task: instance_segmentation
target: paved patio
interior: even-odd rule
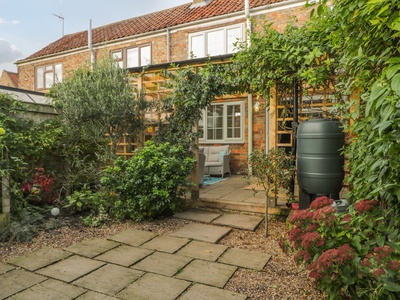
[[[0,299],[80,299],[186,299],[247,299],[246,295],[232,292],[223,289],[238,268],[245,268],[260,272],[266,267],[271,255],[231,248],[216,243],[233,229],[239,227],[243,230],[254,230],[262,221],[261,217],[217,213],[194,210],[178,214],[174,217],[197,221],[202,223],[190,223],[167,236],[161,236],[151,232],[129,229],[106,239],[96,239],[86,240],[64,249],[45,248],[0,264]]]
[[[241,175],[231,175],[225,180],[212,185],[206,186],[200,188],[200,198],[195,204],[212,208],[227,209],[257,213],[265,213],[265,204],[266,196],[264,191],[257,188],[257,194],[252,190],[252,186],[255,186],[255,181],[251,181],[251,186],[245,181]],[[270,208],[270,214],[279,214],[281,208],[286,209],[286,199],[283,197],[279,197],[277,204],[277,208]]]

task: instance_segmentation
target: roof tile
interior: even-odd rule
[[[92,29],[92,40],[93,44],[101,43],[150,32],[192,22],[232,13],[244,10],[244,0],[213,0],[206,5],[191,8],[192,3],[182,5],[148,14],[117,22],[96,28]],[[63,37],[24,59],[19,62],[59,53],[79,48],[88,45],[88,31],[83,31],[67,35]],[[258,7],[284,1],[285,0],[250,0],[250,8]]]

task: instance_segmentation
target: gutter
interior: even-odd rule
[[[203,19],[183,24],[175,25],[167,28],[171,31],[178,30],[182,28],[194,26],[211,22],[223,20],[236,17],[243,17],[243,10],[240,11],[220,16],[212,17],[207,19]],[[291,6],[297,4],[297,6],[305,5],[306,1],[302,0],[290,0],[281,2],[253,8],[251,10],[252,15],[260,14],[261,11],[270,10],[277,10],[282,7],[287,6]],[[112,42],[108,41],[101,42],[94,45],[96,47],[101,47],[107,44],[112,45],[115,43],[122,42],[128,40],[137,39],[143,37],[147,37],[153,35],[161,34],[165,34],[166,27],[155,31],[140,34],[126,37],[114,40]],[[86,50],[87,49],[86,45],[81,47],[47,55],[26,60],[17,61],[15,64],[18,66],[32,61],[36,61],[42,59],[50,58],[82,50]]]

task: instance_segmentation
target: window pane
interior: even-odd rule
[[[139,57],[138,48],[130,48],[132,49],[127,49],[127,68],[138,67],[139,65]]]
[[[46,72],[45,75],[45,88],[51,88],[52,84],[53,86],[54,80],[54,73],[52,72]]]
[[[234,43],[238,42],[237,41],[237,40],[241,41],[243,40],[242,35],[242,31],[241,27],[236,27],[238,28],[232,28],[227,30],[227,53],[232,53],[237,51],[235,48]]]
[[[207,54],[212,55],[210,56],[225,54],[224,43],[224,32],[223,30],[219,30],[217,31],[213,31],[208,33],[207,36]]]
[[[36,71],[36,88],[41,89],[44,87],[43,77],[44,71],[44,69],[42,68],[37,68]]]
[[[145,46],[147,47],[142,47],[140,48],[141,66],[145,66],[151,63],[151,47],[149,46]]]
[[[62,82],[62,66],[61,64],[57,64],[56,66],[55,64],[55,82]]]
[[[241,106],[239,105],[227,105],[227,125],[226,123],[227,129],[227,138],[241,138],[241,115],[240,110]]]
[[[196,58],[197,57],[205,57],[205,53],[204,51],[205,47],[204,42],[204,35],[203,34],[201,35],[192,36],[191,39],[191,48],[190,50],[191,54],[189,58],[191,58],[191,55]]]
[[[112,54],[112,58],[117,61],[122,60],[122,51],[117,51],[119,52],[113,52]]]

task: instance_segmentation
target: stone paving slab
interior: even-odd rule
[[[226,251],[228,247],[223,245],[216,244],[198,241],[192,241],[176,253],[176,254],[194,258],[199,259],[210,261],[215,261]]]
[[[67,300],[74,299],[82,294],[86,292],[86,290],[82,288],[70,285],[60,281],[49,279],[17,294],[8,299],[12,300],[16,299],[21,300],[39,300],[48,299]]]
[[[0,262],[0,275],[12,270],[16,268],[10,265],[6,264]]]
[[[188,224],[179,229],[169,235],[180,237],[183,237],[191,239],[203,241],[212,243],[216,243],[229,233],[232,229],[228,228],[210,225],[191,223],[193,224]]]
[[[150,256],[149,256],[138,263],[132,266],[132,268],[140,270],[159,274],[161,275],[172,276],[175,274],[190,262],[192,259],[188,257],[170,254],[166,253],[156,252]]]
[[[106,295],[92,291],[88,291],[88,292],[82,295],[75,299],[78,300],[118,300],[119,298],[114,297]]]
[[[212,221],[212,224],[232,227],[233,228],[243,229],[245,230],[254,231],[263,220],[263,218],[256,216],[245,215],[231,214],[225,214]]]
[[[146,249],[139,248],[126,245],[122,245],[122,246],[115,248],[96,257],[95,259],[120,265],[128,267],[148,256],[154,252],[150,250]]]
[[[71,282],[76,279],[85,275],[104,265],[104,262],[97,261],[87,258],[81,257],[74,255],[64,260],[39,270],[36,272],[38,273],[52,278],[61,280],[67,282]]]
[[[137,279],[144,274],[143,272],[120,266],[108,264],[96,270],[85,276],[74,281],[73,284],[92,290],[112,296],[119,292]]]
[[[72,254],[59,249],[49,248],[51,247],[46,247],[41,249],[20,257],[17,257],[7,262],[9,263],[23,268],[32,271],[39,269],[55,262],[64,259]]]
[[[177,278],[213,286],[216,287],[223,288],[237,269],[236,267],[218,263],[199,260],[194,260],[179,273],[175,276]]]
[[[218,262],[228,264],[245,268],[258,270],[261,271],[265,266],[268,262],[272,256],[267,254],[258,252],[254,252],[240,249],[230,248],[218,259]]]
[[[184,300],[208,300],[212,299],[225,300],[246,300],[247,296],[233,292],[201,284],[195,284],[179,299]]]
[[[190,210],[182,212],[176,213],[174,215],[175,219],[176,218],[188,220],[199,221],[199,222],[210,223],[215,219],[222,215],[221,214],[221,213],[210,212],[201,210]]]
[[[4,274],[0,278],[0,299],[3,299],[24,290],[41,282],[46,280],[46,277],[28,272],[23,270],[13,270]]]
[[[148,249],[160,251],[162,252],[173,253],[177,251],[190,242],[190,240],[186,238],[181,238],[169,236],[158,236],[142,245],[141,247]]]
[[[89,239],[65,248],[67,251],[87,257],[92,258],[107,251],[116,247],[120,245],[121,244],[116,242],[97,238],[95,239]]]
[[[124,231],[115,235],[108,239],[115,241],[126,244],[134,246],[139,246],[147,242],[157,236],[157,234],[146,231],[143,231],[135,229],[128,229]]]
[[[117,297],[120,297],[124,299],[147,300],[175,300],[189,287],[191,283],[187,281],[177,279],[150,273],[148,273],[133,283],[124,290],[117,294]]]

